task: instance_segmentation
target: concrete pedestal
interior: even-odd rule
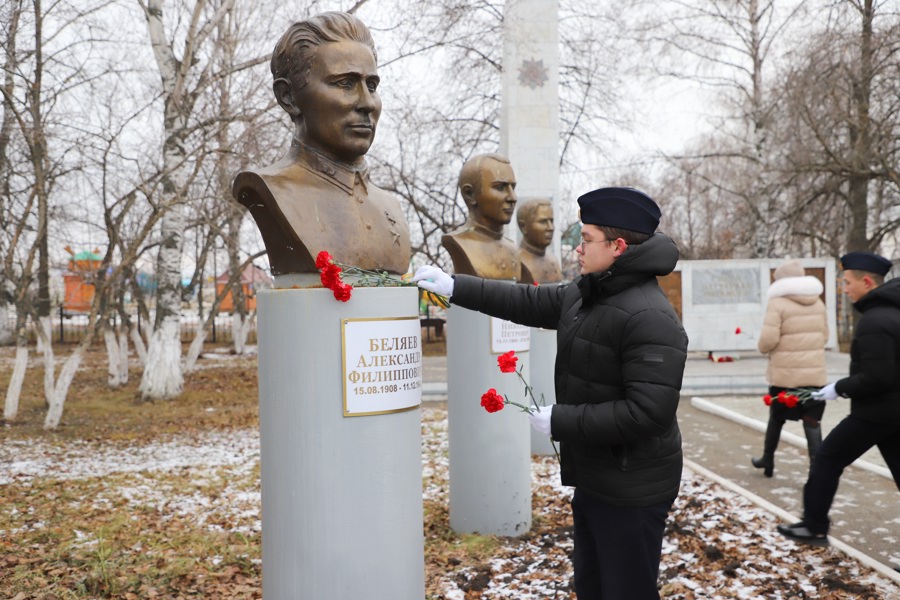
[[[480,405],[480,397],[491,387],[517,403],[528,404],[524,394],[524,385],[514,373],[501,373],[497,364],[497,354],[491,354],[490,316],[453,306],[448,312],[447,334],[448,372],[448,423],[449,437],[450,525],[455,532],[515,536],[527,533],[531,526],[530,426],[526,414],[512,405],[496,413],[489,414]],[[529,376],[529,352],[517,353],[526,381]]]
[[[554,376],[557,345],[557,331],[536,328],[532,328],[531,333],[530,364],[530,383],[539,402],[543,393],[546,406],[552,406],[555,402],[555,380]],[[531,430],[531,454],[542,456],[556,456],[549,436]]]
[[[420,409],[368,416],[343,417],[342,319],[417,317],[417,291],[410,288],[356,288],[349,303],[337,302],[330,291],[322,289],[275,289],[258,293],[260,423],[261,445],[263,586],[264,600],[358,600],[363,597],[420,600],[424,597],[424,557]]]

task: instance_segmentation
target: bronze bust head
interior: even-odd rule
[[[522,202],[517,211],[517,222],[522,234],[519,250],[524,280],[540,283],[547,283],[558,282],[562,280],[561,266],[557,257],[546,255],[546,248],[552,244],[555,227],[552,203],[549,198],[532,198]]]
[[[467,221],[462,227],[442,236],[442,244],[452,258],[455,273],[474,275],[490,279],[521,279],[521,269],[516,249],[513,243],[503,236],[504,227],[512,220],[517,200],[515,192],[516,180],[509,160],[500,154],[482,154],[471,158],[462,166],[458,183],[460,192],[468,208]]]
[[[288,153],[273,166],[241,172],[234,181],[233,192],[238,201],[249,209],[260,229],[274,275],[316,272],[315,257],[322,249],[330,252],[336,260],[364,268],[400,273],[406,272],[410,256],[409,230],[397,199],[370,183],[365,156],[373,141],[382,106],[378,91],[377,57],[370,32],[360,20],[349,14],[331,11],[292,25],[276,44],[271,61],[275,98],[293,121],[293,138]]]

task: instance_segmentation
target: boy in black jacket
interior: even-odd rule
[[[533,286],[459,275],[452,278],[432,265],[420,268],[413,278],[423,288],[452,298],[453,304],[532,327],[557,330],[558,349],[555,366],[556,404],[529,416],[534,428],[560,442],[562,484],[575,487],[573,500],[575,592],[580,600],[658,600],[657,579],[666,517],[678,493],[682,467],[681,437],[676,417],[688,342],[680,321],[655,278],[672,272],[679,256],[673,240],[656,231],[661,213],[654,200],[632,188],[602,188],[579,197],[583,238],[577,249],[582,274],[569,284]]]
[[[791,525],[778,525],[778,531],[790,539],[818,545],[826,544],[830,521],[828,516],[843,470],[873,446],[877,445],[900,489],[900,278],[884,283],[884,277],[892,266],[888,259],[869,252],[851,252],[841,258],[845,291],[862,315],[856,326],[851,346],[850,375],[826,386],[813,395],[819,399],[833,400],[840,396],[851,397],[851,412],[826,437],[817,453],[804,488],[804,520]]]

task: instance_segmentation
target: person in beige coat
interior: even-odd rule
[[[822,442],[820,423],[825,410],[825,402],[811,399],[790,407],[776,399],[779,392],[807,388],[814,391],[826,384],[825,347],[828,331],[825,305],[820,298],[824,287],[816,277],[806,276],[800,261],[790,260],[775,269],[774,280],[767,293],[768,302],[763,327],[758,340],[758,350],[768,356],[767,379],[772,400],[762,456],[752,459],[753,466],[764,470],[765,477],[772,477],[774,470],[774,455],[779,442],[782,428],[786,420],[802,420],[811,462]]]

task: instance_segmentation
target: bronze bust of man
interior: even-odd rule
[[[524,282],[551,283],[562,281],[562,275],[560,263],[555,256],[547,255],[546,250],[552,243],[554,230],[554,218],[551,200],[547,198],[534,198],[523,201],[517,210],[517,223],[523,235],[519,247],[519,254],[522,264],[523,278]]]
[[[472,157],[462,167],[458,181],[459,189],[469,211],[466,223],[460,228],[442,236],[442,244],[451,256],[455,273],[473,275],[489,279],[506,279],[519,280],[522,275],[518,253],[513,242],[503,236],[503,227],[512,220],[517,200],[515,193],[516,180],[509,160],[500,154],[485,154]]]
[[[410,256],[409,229],[397,199],[370,183],[365,156],[373,141],[382,106],[379,95],[376,52],[370,32],[359,19],[346,13],[328,12],[292,25],[276,44],[271,61],[275,98],[294,123],[293,139],[287,155],[269,167],[241,172],[233,183],[233,195],[250,210],[263,236],[273,274],[316,273],[315,258],[320,251],[328,250],[338,261],[369,269],[406,273]]]

